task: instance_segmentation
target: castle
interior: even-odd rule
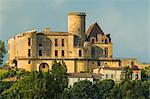
[[[126,66],[132,67],[136,70],[138,70],[144,66],[146,64],[141,64],[135,59],[117,59],[113,58],[113,44],[111,39],[110,34],[105,34],[97,23],[92,24],[86,31],[86,13],[78,12],[72,12],[68,14],[68,32],[56,32],[52,31],[48,28],[46,28],[41,32],[39,32],[35,30],[27,31],[9,39],[8,42],[8,61],[10,66],[14,66],[14,62],[18,68],[22,68],[28,71],[47,71],[47,70],[52,68],[52,64],[55,59],[59,61],[63,60],[65,63],[67,67],[68,73],[90,72],[98,73],[103,66],[104,71],[105,70],[120,70],[121,67]],[[136,72],[138,74],[139,72],[140,71]],[[106,77],[108,76],[107,74]]]

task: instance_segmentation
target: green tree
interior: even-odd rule
[[[44,92],[43,91],[45,90],[44,83],[44,79],[40,78],[39,77],[40,74],[36,73],[37,72],[32,72],[30,75],[23,78],[17,82],[15,83],[8,89],[3,92],[2,95],[3,98],[10,98],[8,97],[17,98],[22,97],[26,98],[37,97],[41,97],[41,95],[44,96]]]
[[[142,69],[141,70],[141,76],[143,80],[149,79],[150,77],[150,66],[149,66],[147,67],[146,67]]]
[[[15,83],[8,89],[2,92],[0,99],[1,98],[14,98],[18,99],[23,98],[52,98],[59,99],[63,97],[64,89],[68,87],[68,83],[67,72],[66,66],[64,62],[60,63],[58,63],[55,61],[52,67],[52,71],[50,72],[36,72],[34,71],[26,75],[19,80]],[[22,71],[15,70],[15,75],[20,76],[21,76],[25,73]],[[14,72],[12,71],[11,71],[7,73],[9,73],[9,75],[14,75]]]
[[[0,39],[0,65],[4,64],[3,63],[3,59],[6,53],[6,51],[4,41],[1,41]]]
[[[74,96],[72,97],[76,99],[83,98],[91,98],[92,96],[92,82],[85,80],[78,82],[74,84],[73,88],[71,90],[71,95]]]
[[[52,74],[53,78],[54,76],[55,90],[55,96],[56,98],[60,98],[64,95],[62,94],[64,90],[64,89],[68,87],[68,83],[67,70],[65,63],[62,61],[62,63],[59,62],[59,63],[55,60],[53,65],[52,66],[52,72],[51,70]]]
[[[148,99],[150,96],[150,81],[149,80],[147,81],[142,82],[141,86],[142,88],[143,96],[146,98],[144,99]]]
[[[0,81],[0,95],[5,89],[9,89],[14,82],[10,82],[6,81],[8,82],[2,81]]]
[[[108,80],[106,79],[107,80],[98,81],[97,83],[98,91],[98,95],[100,99],[105,98],[106,98],[110,90],[114,87],[115,83],[113,80],[109,79]]]
[[[132,80],[133,69],[132,71],[132,69],[128,67],[124,67],[121,73],[121,81],[123,82],[127,80]]]

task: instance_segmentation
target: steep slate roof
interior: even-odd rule
[[[96,21],[95,23],[90,26],[86,33],[87,37],[89,38],[93,36],[96,37],[98,33],[99,34],[104,34],[104,33],[97,23]]]

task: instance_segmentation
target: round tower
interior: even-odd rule
[[[84,39],[85,33],[85,21],[86,13],[80,12],[72,12],[68,14],[68,32],[80,37],[83,39]]]

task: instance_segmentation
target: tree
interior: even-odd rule
[[[87,98],[87,99],[92,97],[91,93],[92,95],[92,82],[85,80],[78,82],[74,84],[73,88],[71,90],[71,95],[74,96],[72,97],[76,99],[83,98]]]
[[[127,67],[124,67],[121,73],[121,81],[123,82],[127,80],[132,80],[132,76],[133,72],[131,68]]]
[[[52,72],[51,70],[52,74],[53,78],[54,76],[54,81],[56,85],[55,88],[55,97],[57,98],[61,98],[62,96],[62,92],[63,94],[64,89],[68,87],[68,83],[67,70],[65,63],[62,61],[62,63],[59,62],[59,63],[55,60],[54,59],[54,64],[52,66]]]
[[[108,80],[106,79],[107,80],[98,81],[97,83],[98,91],[98,95],[100,99],[102,98],[106,98],[108,93],[109,93],[110,90],[114,87],[115,83],[113,80],[109,79]]]
[[[58,99],[63,97],[64,89],[68,87],[68,83],[67,72],[66,66],[64,62],[60,63],[57,63],[57,61],[55,61],[52,67],[52,71],[50,72],[38,72],[34,71],[28,74],[29,75],[24,75],[24,77],[23,77],[12,85],[9,89],[7,89],[2,93],[0,98],[33,98],[54,98]],[[25,73],[17,71],[14,73],[19,76],[20,76]],[[14,72],[10,72],[11,76],[13,73]]]
[[[45,84],[46,80],[43,74],[41,73],[33,72],[32,71],[29,75],[23,78],[17,82],[12,85],[9,89],[3,91],[3,94],[2,92],[1,97],[6,98],[10,98],[8,97],[15,98],[20,98],[18,97],[25,98],[38,98],[36,97],[41,98],[46,97],[45,92],[46,92],[46,88]]]
[[[10,82],[6,81],[8,82],[0,81],[0,95],[5,89],[9,89],[14,82]]]
[[[150,81],[149,80],[147,81],[142,82],[141,86],[142,88],[143,96],[145,96],[145,99],[148,99],[150,94]]]
[[[0,65],[3,64],[3,59],[6,53],[6,51],[4,41],[1,41],[0,39]]]
[[[141,70],[141,76],[143,80],[150,78],[150,66],[146,67],[142,69]]]

